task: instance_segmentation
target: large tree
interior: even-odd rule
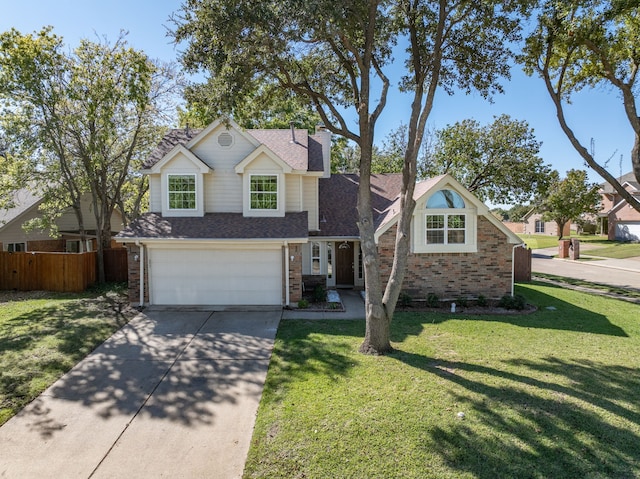
[[[554,0],[545,0],[541,9],[536,28],[527,39],[526,47],[520,58],[528,74],[536,74],[541,77],[554,104],[560,127],[584,161],[612,186],[634,208],[640,212],[640,201],[628,192],[607,169],[607,164],[600,164],[584,143],[586,138],[579,138],[573,130],[565,112],[575,94],[588,88],[613,90],[618,95],[611,95],[612,102],[618,97],[634,138],[631,154],[631,164],[636,177],[640,182],[640,119],[637,102],[640,91],[637,80],[640,63],[640,6],[637,1],[623,0],[569,0],[561,2]],[[592,125],[597,129],[597,119]]]
[[[576,221],[584,215],[595,215],[598,211],[600,196],[599,192],[600,186],[589,182],[585,171],[572,169],[568,171],[564,179],[560,179],[556,171],[548,192],[545,197],[541,200],[537,210],[543,213],[543,220],[548,221],[553,221],[557,223],[560,238],[562,238],[564,226],[571,221]]]
[[[104,281],[103,250],[111,245],[111,217],[114,207],[133,202],[134,210],[145,187],[140,177],[132,177],[133,164],[141,159],[158,140],[162,133],[163,114],[171,103],[170,99],[176,92],[175,72],[165,66],[156,65],[143,53],[128,46],[122,34],[112,46],[107,41],[93,42],[84,39],[72,52],[66,51],[61,37],[56,36],[48,26],[36,34],[23,34],[14,29],[0,35],[0,102],[3,112],[1,127],[13,150],[8,153],[27,162],[28,168],[13,168],[13,187],[28,186],[44,196],[43,220],[51,219],[66,207],[72,207],[76,215],[82,237],[86,236],[85,219],[80,205],[83,195],[90,195],[97,228],[98,280]],[[126,188],[128,181],[137,181],[138,188]]]
[[[390,350],[390,326],[404,276],[409,248],[409,226],[414,207],[413,195],[417,170],[416,161],[436,91],[441,88],[451,93],[457,88],[468,91],[477,90],[486,96],[500,90],[498,79],[508,73],[509,44],[516,39],[519,25],[518,16],[524,13],[526,1],[411,1],[351,0],[344,2],[325,0],[265,2],[261,0],[186,0],[174,18],[176,41],[188,43],[182,61],[192,71],[207,70],[206,102],[221,114],[231,114],[265,82],[302,97],[314,107],[328,130],[355,143],[359,150],[358,224],[363,254],[366,294],[366,333],[360,351],[367,353],[383,353]],[[371,165],[376,124],[385,107],[390,86],[387,67],[399,68],[392,58],[392,49],[399,41],[407,46],[402,87],[413,99],[407,117],[408,139],[403,161],[403,181],[393,267],[386,287],[382,284],[375,241],[370,185]]]
[[[545,191],[551,169],[539,155],[540,144],[526,121],[516,120],[507,115],[499,115],[491,124],[483,125],[472,119],[466,119],[426,135],[418,160],[418,176],[424,178],[449,173],[483,201],[505,204],[528,202]],[[374,151],[373,172],[400,172],[406,146],[407,127],[403,124],[389,134],[378,151]]]

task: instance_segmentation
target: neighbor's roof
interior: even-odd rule
[[[637,180],[633,172],[630,172],[618,178],[617,179],[620,184],[623,185],[627,183],[632,186],[636,190],[640,190],[640,184]],[[606,182],[602,184],[602,192],[606,194],[615,194],[616,190],[612,186],[610,183]]]
[[[310,171],[323,171],[322,147],[318,137],[314,135],[310,136],[306,129],[298,129],[294,131],[295,143],[290,129],[251,129],[245,131],[266,146],[295,170]],[[155,149],[143,164],[143,169],[150,169],[176,146],[180,144],[184,146],[204,130],[201,129],[170,129]]]
[[[159,213],[146,213],[132,222],[127,228],[119,233],[115,238],[124,240],[147,239],[293,239],[308,238],[308,226],[307,211],[297,213],[288,213],[283,217],[245,217],[240,213],[208,213],[201,217],[164,217]]]
[[[0,228],[12,221],[40,202],[43,198],[39,195],[37,195],[28,189],[24,188],[10,194],[14,197],[10,199],[13,207],[7,209],[0,209]]]

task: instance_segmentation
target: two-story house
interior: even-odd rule
[[[131,302],[140,304],[223,305],[291,305],[301,299],[303,289],[319,283],[329,287],[363,288],[364,282],[356,208],[359,176],[330,174],[331,133],[320,128],[312,136],[305,130],[244,130],[234,123],[216,121],[204,130],[171,130],[146,162],[144,172],[150,179],[150,210],[118,235],[117,240],[127,245],[129,252],[129,283]],[[489,209],[451,177],[446,175],[417,183],[415,197],[417,202],[412,231],[412,249],[404,288],[415,297],[425,297],[430,292],[444,297],[499,297],[511,291],[513,247],[522,241],[490,214]],[[390,174],[372,176],[372,199],[382,274],[388,277],[392,260],[402,175]]]

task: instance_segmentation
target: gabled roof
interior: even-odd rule
[[[155,173],[159,172],[163,165],[169,162],[179,154],[184,155],[194,166],[198,168],[201,173],[209,173],[212,168],[210,167],[194,154],[191,150],[187,149],[184,145],[178,144],[150,168],[147,172]]]
[[[244,173],[245,168],[251,164],[256,159],[263,154],[269,158],[280,167],[286,173],[291,173],[292,169],[291,165],[290,165],[282,160],[281,157],[276,154],[266,146],[267,145],[262,144],[252,152],[239,163],[235,167],[235,173]]]
[[[283,239],[295,239],[299,240],[308,238],[308,216],[306,211],[297,213],[288,213],[283,217],[245,217],[240,213],[208,213],[201,217],[164,217],[159,213],[146,213],[132,222],[128,227],[117,235],[117,239],[126,241],[164,239],[220,240]]]
[[[42,202],[42,197],[29,190],[30,189],[23,188],[12,193],[13,197],[11,200],[13,207],[6,209],[0,209],[0,229],[34,207],[36,207]]]
[[[626,185],[630,186],[633,190],[640,191],[640,184],[637,180],[633,172],[630,172],[624,175],[623,175],[617,179],[620,184],[624,186]],[[606,182],[601,185],[601,192],[605,194],[616,194],[617,192],[610,183]]]
[[[257,129],[243,130],[233,122],[230,126],[236,128],[241,134],[247,138],[257,147],[261,144],[266,146],[293,170],[323,172],[323,158],[320,137],[316,135],[310,136],[306,129],[295,129],[292,134],[292,129]],[[215,122],[205,129],[172,129],[168,131],[163,139],[152,153],[143,163],[143,169],[149,170],[161,160],[178,145],[182,145],[188,149],[194,146],[212,130],[219,126],[221,122]]]
[[[320,178],[319,183],[319,194],[320,202],[319,207],[320,229],[317,235],[325,237],[339,236],[356,238],[360,236],[357,225],[358,215],[356,210],[359,181],[359,174],[333,174],[328,178]],[[371,199],[375,222],[377,227],[385,216],[385,212],[400,194],[402,182],[402,174],[373,174],[371,178]]]

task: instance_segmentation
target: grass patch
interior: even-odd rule
[[[0,301],[0,426],[100,344],[134,315],[135,311],[129,309],[121,287],[108,290],[102,289],[79,294],[40,293],[35,294],[3,292]]]
[[[393,354],[381,357],[362,356],[356,352],[364,334],[364,321],[283,321],[280,326],[244,474],[246,478],[288,477],[321,478],[571,478],[638,477],[640,473],[640,370],[640,306],[539,283],[517,286],[517,291],[540,309],[528,315],[468,316],[445,313],[398,313],[392,326]]]
[[[610,295],[617,296],[621,299],[640,299],[640,291],[629,288],[624,288],[592,282],[574,278],[563,277],[544,273],[535,272],[533,273],[534,279],[539,279],[548,281],[560,286],[565,285],[575,286],[581,288]]]
[[[584,252],[584,254],[602,257],[621,259],[640,256],[640,243],[631,243],[609,242],[608,246],[602,248],[590,249]]]

